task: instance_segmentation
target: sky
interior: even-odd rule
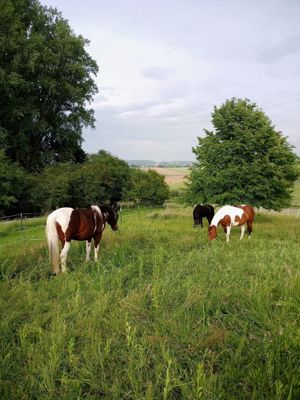
[[[85,129],[83,147],[89,154],[104,149],[123,159],[145,159],[157,161],[194,160],[192,148],[198,144],[197,137],[204,135],[203,129],[212,129],[211,116],[214,106],[219,106],[232,97],[249,99],[265,112],[277,130],[281,132],[295,148],[296,154],[300,154],[300,0],[294,0],[213,0],[209,1],[199,0],[117,0],[39,0],[44,5],[56,7],[68,21],[74,32],[90,40],[87,51],[97,62],[99,70],[96,80],[99,91],[90,107],[95,110],[96,130]]]

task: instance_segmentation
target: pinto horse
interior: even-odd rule
[[[214,216],[214,207],[208,204],[203,204],[205,205],[198,204],[194,209],[193,211],[194,227],[198,226],[196,225],[201,225],[202,228],[203,226],[202,218],[205,217],[207,218],[209,224],[210,224]]]
[[[66,266],[67,254],[70,247],[71,240],[86,240],[86,260],[88,261],[90,256],[91,244],[92,238],[94,241],[94,259],[98,259],[99,244],[107,222],[111,226],[112,230],[118,230],[117,222],[118,220],[117,207],[105,205],[97,206],[93,205],[88,208],[75,209],[71,208],[60,208],[54,211],[48,216],[46,226],[46,235],[52,269],[53,274],[57,275],[60,271],[59,266],[59,257],[61,262],[61,272],[66,272]],[[62,249],[59,255],[59,241],[61,242]]]
[[[246,223],[250,240],[252,229],[252,225],[254,218],[255,213],[252,207],[248,205],[232,206],[226,205],[218,210],[214,216],[211,222],[208,232],[208,236],[209,240],[214,240],[217,235],[217,228],[219,224],[221,224],[226,234],[226,242],[230,241],[229,240],[230,232],[232,226],[241,226],[241,234],[240,239],[242,240],[244,236],[245,228]]]

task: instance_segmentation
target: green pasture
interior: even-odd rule
[[[240,229],[233,229],[228,245],[221,230],[215,242],[207,241],[207,228],[193,229],[191,209],[174,206],[167,209],[139,212],[129,211],[124,213],[118,233],[106,228],[101,246],[99,263],[85,262],[85,243],[72,243],[67,264],[68,273],[57,277],[51,276],[44,236],[44,219],[35,219],[26,231],[13,229],[14,223],[0,224],[0,399],[244,399],[300,399],[300,219],[268,215],[257,215],[251,240],[239,240]]]

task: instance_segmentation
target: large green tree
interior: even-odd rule
[[[85,195],[86,203],[89,204],[96,201],[97,203],[102,202],[109,202],[111,203],[120,201],[123,197],[123,193],[126,189],[129,183],[130,177],[130,169],[127,163],[119,158],[101,149],[97,154],[90,155],[86,163],[83,164],[79,170],[78,181],[83,180],[84,182],[83,186]]]
[[[149,205],[161,205],[168,199],[170,194],[168,186],[165,181],[165,177],[154,170],[149,169],[148,171],[144,171],[140,169],[136,168],[131,168],[131,184],[125,196],[128,200],[132,200],[140,204]]]
[[[0,0],[0,132],[7,156],[13,161],[16,161],[26,169],[35,172],[40,170],[49,163],[71,161],[84,161],[85,155],[81,147],[83,126],[94,126],[94,113],[88,106],[97,90],[93,77],[98,71],[97,64],[86,51],[87,40],[74,34],[68,23],[56,9],[48,8],[41,5],[38,0]]]
[[[291,201],[294,183],[297,177],[297,158],[287,140],[272,124],[269,118],[253,103],[248,100],[237,99],[233,98],[214,110],[212,114],[213,131],[205,130],[205,137],[198,137],[198,145],[193,149],[197,162],[191,171],[190,180],[187,191],[187,199],[189,203],[206,202],[225,204],[248,203],[255,206],[270,209],[279,210],[289,205]]]

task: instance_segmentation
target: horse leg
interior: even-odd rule
[[[86,261],[89,261],[90,259],[91,243],[91,238],[90,240],[86,240]]]
[[[249,239],[251,238],[252,228],[252,221],[247,221],[248,235],[249,235],[248,238]]]
[[[95,235],[94,238],[94,258],[96,262],[98,259],[98,254],[99,250],[100,242],[102,235],[102,233]]]
[[[67,254],[70,247],[70,242],[65,242],[60,255],[61,263],[61,267],[62,273],[66,272],[66,266]]]
[[[203,223],[202,218],[201,216],[200,221],[201,227],[203,227]]]
[[[229,238],[231,229],[231,225],[227,225],[226,230],[226,242],[228,243],[229,242]]]
[[[244,236],[245,229],[245,225],[241,225],[241,233],[240,240],[242,240]]]

